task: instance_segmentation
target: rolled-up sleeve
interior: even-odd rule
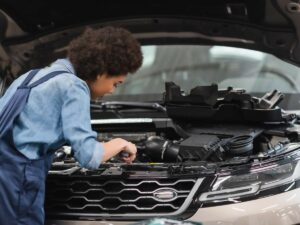
[[[70,144],[74,153],[75,158],[84,168],[94,169],[98,168],[102,160],[104,151],[103,146],[100,142],[97,141],[97,132],[92,131],[91,127],[90,118],[90,96],[88,88],[84,83],[77,81],[72,81],[67,87],[63,94],[62,119],[63,131],[64,137],[68,144]]]

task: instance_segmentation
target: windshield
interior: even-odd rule
[[[171,81],[180,86],[182,90],[188,94],[190,89],[198,85],[210,85],[214,83],[218,84],[219,89],[229,87],[242,88],[251,93],[262,94],[276,89],[286,94],[286,98],[296,95],[300,92],[300,73],[299,68],[281,60],[272,55],[262,52],[232,47],[216,46],[182,45],[155,45],[151,46],[142,46],[144,58],[143,64],[136,74],[128,75],[124,83],[117,88],[112,96],[105,97],[105,100],[113,99],[126,100],[131,100],[133,99],[141,101],[145,100],[160,100],[165,89],[165,82]]]

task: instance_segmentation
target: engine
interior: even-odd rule
[[[197,161],[201,161],[220,162],[225,161],[234,157],[256,155],[260,154],[265,155],[276,153],[283,151],[285,146],[290,143],[298,141],[298,132],[294,131],[288,126],[276,125],[261,127],[256,127],[244,125],[220,124],[203,124],[200,126],[183,125],[175,124],[173,132],[162,132],[158,130],[150,132],[133,132],[113,133],[107,132],[99,133],[98,137],[100,141],[108,141],[114,138],[123,138],[136,144],[138,151],[136,162],[174,162]],[[117,156],[111,160],[117,162],[120,160]],[[295,124],[292,128],[295,129]]]

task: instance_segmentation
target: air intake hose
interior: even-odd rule
[[[150,136],[145,142],[145,152],[153,161],[160,162],[176,162],[178,157],[179,149],[179,145],[175,144],[168,140],[166,140],[158,136]]]

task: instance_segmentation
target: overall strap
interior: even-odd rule
[[[33,88],[41,84],[54,77],[60,74],[64,73],[68,73],[67,71],[63,70],[59,71],[55,71],[51,72],[48,74],[44,76],[38,80],[27,86],[30,88]]]
[[[48,80],[53,77],[62,73],[69,73],[66,71],[55,71],[48,74],[33,83],[29,85],[28,85],[32,78],[36,75],[39,70],[32,70],[28,75],[13,95],[2,109],[0,112],[0,138],[12,127],[14,119],[22,112],[27,102],[30,92],[31,88],[35,87],[40,84]]]
[[[36,69],[31,71],[30,71],[26,78],[24,80],[18,88],[23,88],[27,86],[28,84],[32,79],[39,71],[41,69]]]

